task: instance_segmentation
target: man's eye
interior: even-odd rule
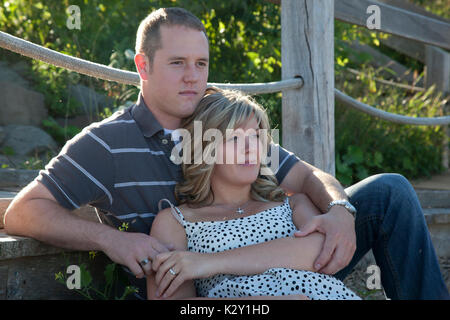
[[[176,65],[181,65],[182,63],[182,61],[172,61],[171,64]]]

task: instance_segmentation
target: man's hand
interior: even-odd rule
[[[303,237],[315,231],[317,231],[325,235],[325,241],[321,252],[315,262],[314,267],[317,272],[328,274],[335,274],[349,264],[353,256],[356,249],[356,236],[354,224],[354,218],[343,206],[333,206],[328,213],[313,217],[301,230],[294,233],[295,237]]]
[[[142,278],[146,275],[150,275],[152,271],[152,263],[158,254],[166,252],[173,249],[173,246],[169,244],[167,245],[163,244],[153,237],[142,233],[125,232],[116,230],[111,230],[105,237],[104,246],[102,251],[112,260],[117,263],[125,266],[138,278]],[[146,259],[148,259],[148,263],[143,264],[140,262]]]

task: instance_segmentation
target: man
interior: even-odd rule
[[[175,203],[174,186],[181,178],[181,169],[170,160],[171,151],[174,146],[169,132],[179,127],[182,119],[192,113],[206,89],[208,74],[209,50],[206,32],[202,23],[190,13],[180,7],[156,10],[142,21],[137,34],[135,63],[141,79],[141,93],[135,105],[100,122],[92,124],[65,145],[60,154],[51,161],[35,180],[20,192],[9,207],[5,216],[5,228],[8,233],[28,236],[56,246],[78,250],[102,250],[114,261],[126,267],[139,280],[132,284],[140,286],[139,298],[145,298],[144,275],[151,273],[151,260],[159,253],[170,250],[170,244],[160,243],[148,235],[160,199],[166,198]],[[316,230],[327,235],[324,247],[316,262],[317,271],[344,278],[366,252],[372,248],[382,271],[382,282],[389,297],[395,299],[423,298],[427,299],[444,298],[448,296],[420,206],[413,190],[407,180],[398,175],[380,175],[369,178],[344,191],[333,177],[302,161],[280,147],[280,165],[275,175],[283,189],[292,192],[305,193],[324,214],[314,219],[296,236],[304,236]],[[82,220],[70,214],[70,210],[89,204],[102,211],[114,227]],[[116,229],[124,222],[129,224],[128,233]],[[355,211],[348,199],[357,209],[356,220],[351,214]]]

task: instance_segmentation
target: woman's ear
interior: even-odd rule
[[[148,80],[148,74],[150,70],[150,66],[148,57],[145,55],[141,53],[137,53],[134,58],[135,63],[138,74],[139,73],[141,80]]]

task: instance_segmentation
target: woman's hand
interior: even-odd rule
[[[155,278],[155,282],[158,287],[155,295],[166,297],[171,296],[176,291],[178,287],[186,281],[195,279],[206,278],[215,274],[214,269],[214,264],[213,255],[209,254],[205,254],[186,251],[174,251],[158,254],[152,263],[152,268],[156,273]]]

